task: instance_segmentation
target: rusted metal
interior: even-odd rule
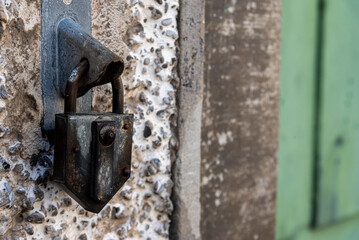
[[[122,174],[124,177],[128,177],[130,174],[130,168],[128,167],[124,167],[122,170]]]
[[[99,140],[101,144],[105,146],[109,146],[114,142],[116,135],[114,126],[109,124],[103,125],[99,132]]]
[[[101,139],[101,130],[106,127],[114,126],[116,122],[111,122],[107,121],[103,122],[101,121],[97,121],[93,123],[93,132],[92,130],[93,138],[93,153],[94,163],[93,167],[94,173],[92,183],[93,185],[91,189],[92,190],[91,195],[94,200],[101,202],[105,202],[112,198],[112,190],[114,178],[114,175],[116,175],[116,167],[114,167],[116,159],[113,159],[114,155],[114,144],[103,145]]]
[[[64,0],[41,0],[41,59],[42,63],[41,70],[43,101],[43,115],[42,128],[49,134],[55,127],[55,114],[63,112],[64,104],[64,97],[63,92],[60,92],[59,80],[60,74],[59,62],[64,60],[59,58],[59,52],[58,33],[58,28],[59,24],[64,18],[73,19],[86,33],[91,33],[91,0],[72,1],[70,5],[64,4]],[[88,56],[81,56],[82,54],[79,49],[74,49],[66,60],[69,64],[69,68],[63,74],[67,75],[72,71],[82,58]],[[87,112],[91,111],[91,93],[89,93],[77,100],[77,112]],[[68,78],[69,74],[65,79],[65,82]],[[65,87],[64,81],[62,87]],[[49,139],[51,142],[52,138]]]
[[[133,115],[122,115],[111,113],[105,113],[101,114],[58,114],[56,117],[56,128],[54,172],[53,177],[54,181],[61,183],[67,193],[83,206],[87,210],[93,212],[99,212],[124,184],[130,176],[131,168],[132,138]],[[112,188],[105,187],[111,190],[111,194],[97,197],[94,194],[94,188],[99,180],[103,179],[102,174],[97,169],[100,161],[107,161],[97,155],[95,148],[107,148],[97,142],[98,138],[94,137],[95,131],[93,125],[94,122],[115,122],[114,128],[116,132],[115,140],[111,146],[113,146],[113,152],[111,152],[110,161],[106,163],[112,166],[113,170]],[[125,123],[130,127],[127,131],[122,128]],[[99,201],[104,196],[106,200]],[[94,146],[96,144],[100,145]]]
[[[74,102],[68,103],[72,106],[65,107],[72,112],[90,112],[91,97],[87,94],[93,87],[105,84],[111,82],[114,93],[113,104],[113,112],[123,114],[123,88],[120,76],[124,69],[124,65],[122,59],[94,38],[86,28],[86,30],[77,22],[75,18],[59,18],[57,23],[53,27],[52,31],[57,34],[52,34],[52,41],[56,43],[55,52],[50,54],[55,60],[51,64],[57,67],[49,71],[50,62],[45,65],[43,71],[49,74],[48,79],[43,76],[44,108],[44,115],[43,128],[47,131],[53,130],[54,126],[54,115],[63,111],[64,99],[70,95],[76,93],[77,97],[85,97],[77,100],[79,106]],[[80,70],[85,72],[76,79],[74,78]],[[88,103],[87,107],[84,103]],[[84,71],[85,67],[88,70]]]
[[[123,185],[130,176],[131,168],[132,137],[133,115],[129,114],[123,114],[123,88],[120,76],[123,70],[123,63],[109,63],[105,71],[96,78],[92,78],[88,75],[91,70],[91,63],[96,62],[90,59],[83,58],[72,71],[66,83],[65,94],[64,114],[56,114],[55,126],[55,143],[54,180],[62,184],[67,192],[86,209],[92,212],[99,212]],[[76,112],[76,102],[77,98],[82,96],[94,86],[105,84],[111,82],[113,89],[113,112],[96,114]]]
[[[130,128],[129,124],[124,124],[123,127],[124,130],[128,130]]]
[[[101,77],[101,80],[94,83],[89,83],[83,80],[88,73],[89,67],[89,63],[87,59],[83,59],[75,68],[71,73],[67,82],[65,92],[65,113],[75,113],[77,108],[77,98],[82,96],[87,93],[85,92],[90,90],[89,86],[96,86],[106,84],[111,82],[113,94],[113,100],[112,98],[113,108],[113,113],[123,114],[123,104],[124,100],[123,87],[122,80],[118,74],[121,74],[124,68],[119,65],[120,69],[115,71],[114,67],[116,66],[111,66],[109,71],[106,72],[104,76]],[[80,95],[78,92],[82,91]],[[89,78],[86,79],[89,80]]]
[[[120,76],[123,71],[124,67],[122,59],[102,44],[87,32],[83,30],[81,26],[71,19],[65,18],[59,22],[57,29],[58,34],[57,38],[58,46],[58,71],[59,75],[57,84],[62,95],[65,95],[65,91],[68,79],[76,65],[80,62],[85,59],[89,62],[89,68],[87,74],[82,77],[78,84],[77,97],[81,97],[94,87],[108,83]],[[114,89],[121,87],[115,84],[115,85]]]
[[[83,76],[87,73],[89,66],[89,62],[85,59],[80,62],[72,72],[67,82],[65,96],[65,107],[64,112],[67,113],[75,113],[76,111],[76,104],[77,98],[78,86],[79,82]]]

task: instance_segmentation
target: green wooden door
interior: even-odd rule
[[[277,218],[277,240],[283,240],[323,240],[359,240],[359,0],[283,0],[282,70],[281,83],[281,113]]]
[[[322,75],[319,116],[319,128],[318,175],[317,224],[323,225],[352,217],[359,213],[359,0],[327,0],[324,16]]]

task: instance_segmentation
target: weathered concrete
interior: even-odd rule
[[[177,159],[173,167],[174,191],[173,195],[174,211],[171,224],[171,239],[195,240],[200,238],[200,203],[199,199],[200,195],[200,153],[201,131],[202,101],[203,97],[202,93],[203,79],[204,17],[204,0],[190,0],[192,1],[180,0],[179,30],[179,58],[178,73],[181,81],[178,96],[179,115],[178,118],[178,130],[179,146],[177,154]]]
[[[206,33],[204,89],[204,103],[202,137],[202,150],[201,193],[202,214],[201,227],[202,239],[235,240],[263,239],[267,240],[274,239],[275,221],[276,170],[277,162],[279,92],[280,14],[280,0],[230,0],[226,1],[208,0],[206,4]]]
[[[92,1],[93,33],[100,41],[125,59],[127,66],[123,78],[126,99],[125,110],[135,114],[132,177],[102,212],[97,215],[85,211],[65,194],[58,186],[49,180],[52,171],[53,149],[41,131],[42,99],[40,72],[40,4],[41,0],[0,0],[0,166],[0,239],[25,237],[29,239],[168,239],[170,218],[173,206],[170,198],[173,184],[171,180],[171,164],[175,159],[175,151],[177,144],[174,127],[177,120],[176,91],[178,84],[176,73],[177,59],[176,55],[177,25],[176,19],[179,8],[178,0],[151,1],[123,0]],[[93,107],[97,112],[109,109],[111,93],[107,86],[94,90]]]

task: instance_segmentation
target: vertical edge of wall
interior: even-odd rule
[[[203,88],[204,32],[204,0],[192,0],[190,1],[180,0],[180,11],[178,19],[179,34],[178,49],[179,58],[178,69],[178,76],[180,79],[180,85],[177,97],[179,113],[178,120],[178,136],[179,144],[176,161],[173,165],[172,170],[174,185],[172,199],[174,206],[174,210],[171,221],[170,232],[170,239],[191,239],[196,240],[200,239],[200,217],[201,213],[200,198],[200,180],[201,158],[200,150],[201,138],[201,131]]]

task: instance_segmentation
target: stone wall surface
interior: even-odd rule
[[[171,178],[171,166],[175,158],[175,151],[179,142],[174,134],[177,120],[176,91],[179,83],[176,74],[177,57],[176,53],[178,0],[154,0],[150,1],[130,0],[92,1],[93,35],[125,60],[126,68],[123,78],[125,89],[125,111],[135,114],[131,178],[101,213],[93,214],[84,210],[55,184],[51,180],[53,157],[53,148],[41,130],[42,106],[42,94],[40,73],[41,57],[41,0],[0,0],[0,239],[168,239],[169,219],[173,206],[170,197],[173,185]],[[95,89],[93,96],[93,109],[98,112],[110,109],[111,91],[108,85]]]

